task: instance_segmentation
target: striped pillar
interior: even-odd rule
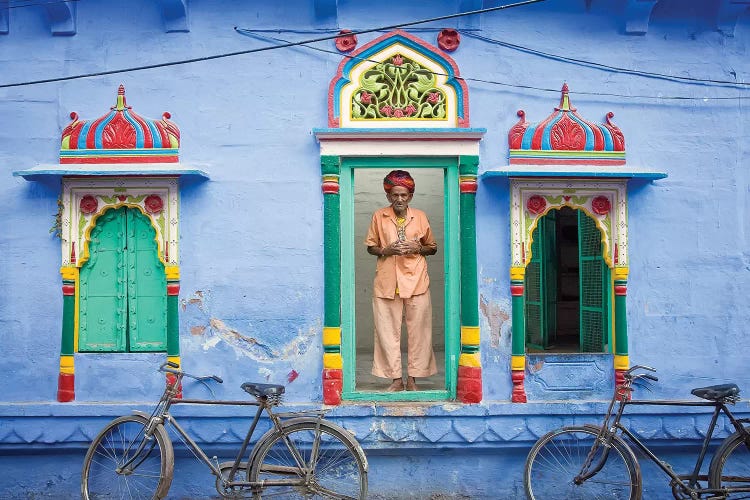
[[[167,361],[175,363],[181,368],[181,363],[179,343],[179,332],[178,299],[180,287],[179,281],[180,277],[179,266],[166,266],[165,271],[167,282]],[[176,377],[172,374],[166,374],[166,381],[167,385],[173,385],[176,381]],[[182,398],[182,387],[180,386],[175,397]]]
[[[524,386],[525,366],[525,331],[524,302],[524,284],[525,268],[521,267],[512,267],[510,273],[510,285],[512,300],[512,347],[511,370],[512,390],[511,401],[517,403],[526,403],[527,399]]]
[[[460,156],[459,161],[460,216],[461,265],[461,353],[459,359],[456,393],[457,399],[464,403],[479,403],[482,399],[482,373],[480,351],[479,305],[476,254],[476,219],[475,214],[478,162],[478,156]]]
[[[336,156],[325,156],[321,157],[322,189],[324,200],[324,298],[325,302],[323,336],[323,367],[322,380],[323,402],[328,405],[340,405],[343,386],[343,362],[341,350],[341,255],[339,218],[340,214],[339,180],[340,170],[340,158]]]
[[[621,385],[624,381],[624,373],[629,367],[628,342],[627,328],[626,305],[627,286],[628,268],[614,268],[614,275],[615,310],[614,355],[615,385]]]
[[[61,267],[63,302],[63,314],[61,344],[61,351],[59,369],[57,401],[62,402],[69,402],[75,399],[74,355],[75,351],[75,309],[76,285],[78,281],[78,268],[74,267]]]

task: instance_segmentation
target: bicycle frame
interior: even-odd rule
[[[612,400],[606,415],[600,434],[599,439],[605,447],[603,454],[594,467],[589,469],[584,465],[583,471],[588,470],[575,478],[577,484],[583,483],[598,473],[603,467],[607,460],[612,438],[619,431],[628,437],[630,441],[662,470],[667,475],[673,480],[673,484],[681,484],[689,493],[704,494],[723,494],[735,492],[750,492],[750,487],[722,489],[699,488],[698,480],[708,480],[707,476],[701,476],[700,471],[708,451],[719,416],[723,412],[738,432],[747,432],[743,426],[745,419],[736,419],[724,402],[718,401],[637,400],[629,400],[622,394],[620,397]],[[693,471],[689,476],[680,476],[671,469],[667,463],[661,460],[632,432],[620,423],[625,407],[630,405],[653,406],[708,407],[714,407],[712,417]],[[616,413],[613,417],[612,411],[616,400],[619,404]],[[747,444],[750,449],[750,433]]]
[[[222,478],[222,471],[218,464],[214,464],[200,446],[177,421],[168,411],[172,404],[194,404],[244,406],[254,406],[258,408],[255,414],[226,480],[226,487],[237,487],[244,488],[260,486],[259,483],[244,481],[234,481],[234,476],[243,465],[242,459],[245,455],[248,446],[263,412],[266,408],[262,403],[255,401],[233,401],[229,400],[223,401],[192,399],[183,399],[171,398],[162,413],[152,418],[158,418],[165,426],[167,422],[173,426],[188,447],[195,453],[196,457],[206,464],[217,478]],[[275,414],[269,411],[268,415],[274,427],[284,438],[285,443],[296,462],[299,471],[303,471],[307,477],[310,473],[308,467],[295,445],[291,442],[285,432],[280,417],[285,414]],[[295,484],[296,480],[284,480],[272,481],[264,480],[263,485],[267,486],[271,485],[279,486]],[[312,461],[314,463],[319,445],[320,436],[316,434],[313,444]],[[308,413],[317,415],[319,425],[323,412],[315,411]]]

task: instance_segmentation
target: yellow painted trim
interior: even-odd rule
[[[168,362],[176,363],[178,366],[179,367],[181,367],[181,360],[180,356],[168,356],[167,359]]]
[[[79,352],[79,308],[80,282],[78,268],[76,273],[74,287],[75,285],[74,298],[74,309],[75,307],[74,316],[74,352]]]
[[[459,366],[470,367],[481,367],[481,361],[479,353],[461,353],[459,360]]]
[[[480,328],[477,326],[461,326],[461,345],[480,345]]]
[[[165,266],[165,274],[167,279],[170,280],[179,280],[180,278],[180,270],[179,266]]]
[[[525,268],[523,267],[511,267],[510,270],[510,276],[511,280],[524,280],[525,274]]]
[[[79,269],[76,267],[61,267],[60,272],[63,280],[77,280],[78,278]]]
[[[512,371],[517,371],[526,369],[525,368],[525,356],[523,355],[513,355],[511,359],[511,367]]]
[[[74,374],[74,357],[70,355],[61,355],[60,360],[60,373],[67,374]]]
[[[614,368],[617,370],[627,370],[629,367],[629,355],[614,355]]]
[[[341,343],[341,327],[323,327],[322,342],[324,346],[339,346]]]
[[[614,270],[614,279],[619,280],[627,280],[629,272],[629,268],[627,267],[615,267]]]
[[[343,359],[339,353],[324,353],[323,360],[323,367],[326,369],[343,369]]]

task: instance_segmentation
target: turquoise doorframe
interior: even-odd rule
[[[341,210],[341,353],[343,360],[343,389],[342,398],[346,400],[380,400],[387,401],[410,400],[442,400],[455,399],[460,348],[460,267],[459,202],[459,157],[357,157],[341,159],[339,186]],[[445,259],[445,360],[446,390],[384,393],[355,391],[356,353],[356,322],[354,278],[355,268],[354,213],[354,170],[365,168],[440,169],[444,170],[444,213],[445,235],[443,244]]]

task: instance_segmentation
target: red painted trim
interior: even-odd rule
[[[511,377],[513,385],[511,401],[515,403],[526,403],[527,399],[524,386],[524,382],[525,372],[522,370],[513,370],[511,373]]]
[[[70,374],[60,373],[58,379],[58,387],[57,398],[58,402],[69,402],[75,400],[75,393],[74,388],[75,382],[75,378],[74,374]]]
[[[179,283],[168,283],[167,286],[167,294],[171,296],[178,295],[179,295],[180,285]]]
[[[482,371],[481,367],[474,367],[458,366],[457,393],[457,399],[463,403],[479,403],[482,399]]]
[[[121,157],[115,156],[84,157],[72,158],[70,157],[60,158],[60,164],[122,164],[153,163],[179,163],[179,157],[170,155],[168,156],[147,156],[141,157],[125,156]]]
[[[511,295],[514,296],[523,296],[524,292],[524,285],[511,285],[510,289],[511,291]]]
[[[623,296],[627,295],[627,286],[625,285],[615,285],[614,288],[615,294],[619,296]]]
[[[75,286],[73,285],[69,285],[66,284],[62,285],[62,291],[64,296],[69,296],[74,295],[75,290]]]
[[[324,369],[322,374],[323,382],[323,399],[325,404],[330,405],[339,405],[341,402],[341,396],[343,388],[343,371],[340,369]]]
[[[464,182],[460,182],[460,193],[465,194],[472,194],[477,192],[477,182],[475,181],[462,181]]]
[[[586,165],[599,166],[622,165],[626,163],[624,159],[614,159],[610,160],[606,159],[592,159],[570,158],[511,158],[509,160],[510,165]]]
[[[143,148],[150,149],[154,147],[154,138],[152,135],[151,130],[145,120],[134,112],[131,109],[128,113],[130,117],[140,125],[144,135],[144,143]],[[170,146],[166,145],[165,148]]]
[[[323,182],[322,185],[322,192],[325,194],[338,194],[339,192],[339,183],[337,182]]]

